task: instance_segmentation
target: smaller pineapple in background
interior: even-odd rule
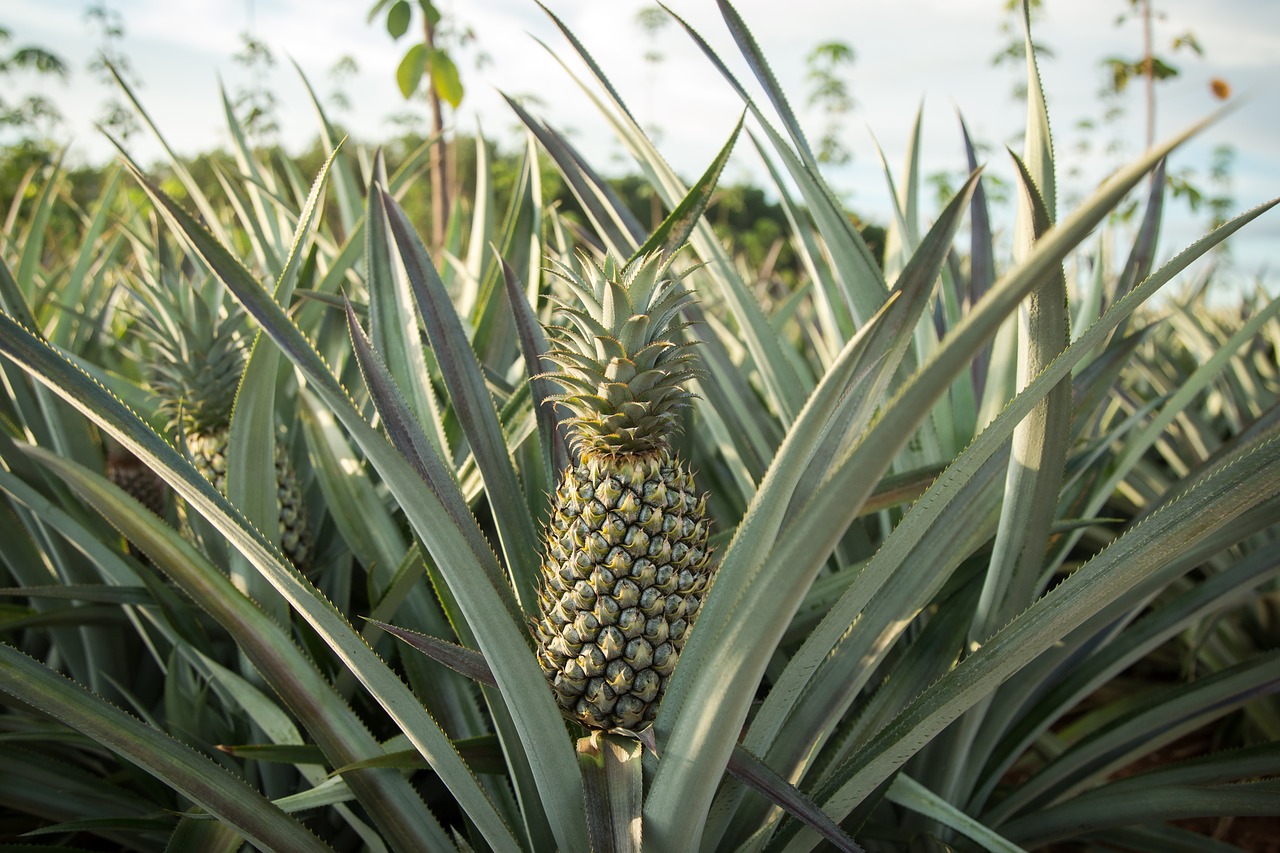
[[[676,279],[660,278],[666,267],[658,255],[623,264],[608,256],[601,267],[584,257],[580,276],[566,266],[557,271],[577,298],[578,306],[561,305],[570,325],[547,329],[555,347],[545,356],[562,369],[547,376],[566,392],[551,399],[572,413],[566,424],[579,462],[562,473],[545,537],[539,617],[535,623],[538,659],[563,711],[592,729],[636,729],[652,720],[712,580],[705,497],[696,494],[692,475],[669,444],[691,395],[681,383],[698,374],[690,344],[674,341],[674,320],[693,295]]]
[[[106,472],[109,480],[131,496],[157,516],[164,517],[166,500],[168,495],[168,487],[164,480],[126,448],[112,442],[108,448],[106,460]]]
[[[152,393],[159,399],[159,410],[198,471],[225,496],[226,492],[227,450],[233,406],[246,363],[246,320],[242,309],[222,298],[222,289],[214,282],[202,291],[184,280],[179,284],[140,285],[136,288],[142,307],[136,327],[145,342],[144,365]],[[286,556],[302,571],[309,567],[312,546],[307,515],[297,477],[281,435],[275,442],[274,462],[277,491],[279,545]],[[178,508],[185,531],[191,531],[181,501]]]

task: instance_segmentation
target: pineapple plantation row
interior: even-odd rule
[[[1202,125],[1151,149],[1068,213],[1057,213],[1050,129],[1032,50],[1028,50],[1028,126],[1017,166],[1018,221],[1012,256],[998,258],[976,155],[964,144],[972,175],[929,225],[918,220],[914,150],[880,264],[830,188],[744,20],[722,0],[723,19],[768,102],[758,102],[693,30],[686,28],[749,114],[692,186],[673,173],[579,40],[563,32],[586,75],[575,79],[615,129],[669,215],[646,229],[561,132],[511,100],[529,135],[511,195],[498,207],[481,139],[476,195],[452,212],[447,244],[429,251],[400,201],[419,193],[428,144],[391,172],[380,152],[340,140],[317,104],[330,157],[317,176],[251,147],[232,116],[233,161],[209,193],[175,157],[161,182],[123,154],[92,207],[72,205],[59,167],[32,173],[0,239],[0,774],[0,849],[361,851],[1020,850],[1244,850],[1280,812],[1280,547],[1280,300],[1249,293],[1233,311],[1205,307],[1211,277],[1189,288],[1183,271],[1276,203],[1245,212],[1157,265],[1164,159]],[[762,301],[755,276],[705,218],[724,164],[745,134],[769,166],[806,276],[785,299]],[[1146,212],[1122,266],[1105,262],[1113,210],[1139,192]],[[543,164],[573,192],[581,217],[544,205]],[[146,128],[163,133],[124,85]],[[1184,295],[1147,305],[1170,282]]]

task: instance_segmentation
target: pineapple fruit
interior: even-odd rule
[[[157,286],[140,293],[145,310],[139,314],[137,328],[146,343],[144,361],[151,392],[158,398],[158,411],[166,418],[169,431],[177,436],[196,469],[222,493],[226,494],[227,447],[235,398],[246,363],[244,311],[224,301],[219,290],[211,301],[185,283],[189,293],[178,294],[175,286]],[[281,434],[275,443],[274,458],[278,512],[278,543],[283,552],[301,571],[309,568],[312,549],[307,513],[298,480]],[[185,507],[179,502],[179,517],[185,533],[192,534]]]
[[[168,488],[164,480],[127,449],[111,442],[106,457],[106,474],[110,480],[157,516],[164,517]]]
[[[698,373],[690,344],[675,342],[673,322],[693,295],[676,279],[660,277],[665,269],[660,256],[648,256],[624,266],[609,256],[601,267],[584,257],[581,276],[566,266],[555,271],[577,298],[578,306],[560,305],[570,324],[547,329],[554,347],[545,356],[561,369],[548,375],[565,393],[550,398],[571,413],[566,423],[578,462],[562,473],[546,533],[536,632],[539,661],[564,712],[590,728],[636,730],[652,720],[712,579],[705,497],[696,493],[692,475],[670,445],[681,412],[693,397],[681,384]]]

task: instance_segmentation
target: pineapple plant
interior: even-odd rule
[[[172,284],[160,284],[135,288],[142,308],[136,328],[144,344],[142,357],[147,383],[170,435],[175,436],[198,471],[222,493],[226,494],[227,451],[233,407],[247,360],[244,310],[223,300],[221,288],[212,288],[208,295],[193,290],[183,298]],[[274,456],[278,518],[278,544],[286,556],[301,570],[309,567],[312,549],[307,512],[300,486],[281,431],[275,443]],[[179,501],[179,519],[185,534],[193,534],[186,506]]]
[[[693,295],[678,279],[662,277],[665,266],[659,253],[623,264],[609,255],[601,266],[583,257],[580,275],[565,265],[556,270],[581,303],[579,307],[561,305],[570,325],[548,328],[554,347],[544,356],[562,369],[549,375],[565,392],[550,398],[571,413],[566,425],[578,462],[562,472],[546,534],[536,630],[539,662],[563,711],[591,728],[631,730],[651,721],[712,579],[705,497],[696,494],[692,474],[670,445],[680,414],[692,397],[681,383],[698,374],[690,344],[674,341],[674,321]]]

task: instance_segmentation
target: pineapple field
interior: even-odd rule
[[[85,201],[62,161],[32,165],[5,206],[0,269],[0,851],[883,851],[1275,851],[1280,827],[1280,302],[1260,284],[1223,301],[1208,258],[1280,200],[1233,214],[1185,247],[1161,239],[1171,157],[1229,109],[1152,145],[1078,201],[1059,200],[1056,153],[1027,10],[1022,11],[1027,121],[1017,150],[989,154],[1013,165],[1013,238],[994,228],[989,178],[966,130],[957,148],[965,175],[930,215],[913,144],[892,219],[875,239],[842,200],[752,32],[767,25],[716,1],[749,87],[695,29],[670,12],[743,115],[695,181],[679,176],[592,56],[610,46],[583,42],[546,8],[563,39],[554,51],[585,69],[564,92],[597,108],[633,160],[651,208],[639,211],[533,103],[507,98],[525,147],[501,168],[481,134],[468,140],[475,176],[447,207],[427,205],[446,135],[394,153],[347,139],[316,98],[325,161],[316,168],[255,142],[228,102],[229,157],[142,165],[124,147]],[[786,229],[767,263],[718,214],[727,163],[749,147],[766,164]],[[119,73],[118,90],[140,127],[169,152],[165,122]],[[790,273],[771,268],[785,244]]]

